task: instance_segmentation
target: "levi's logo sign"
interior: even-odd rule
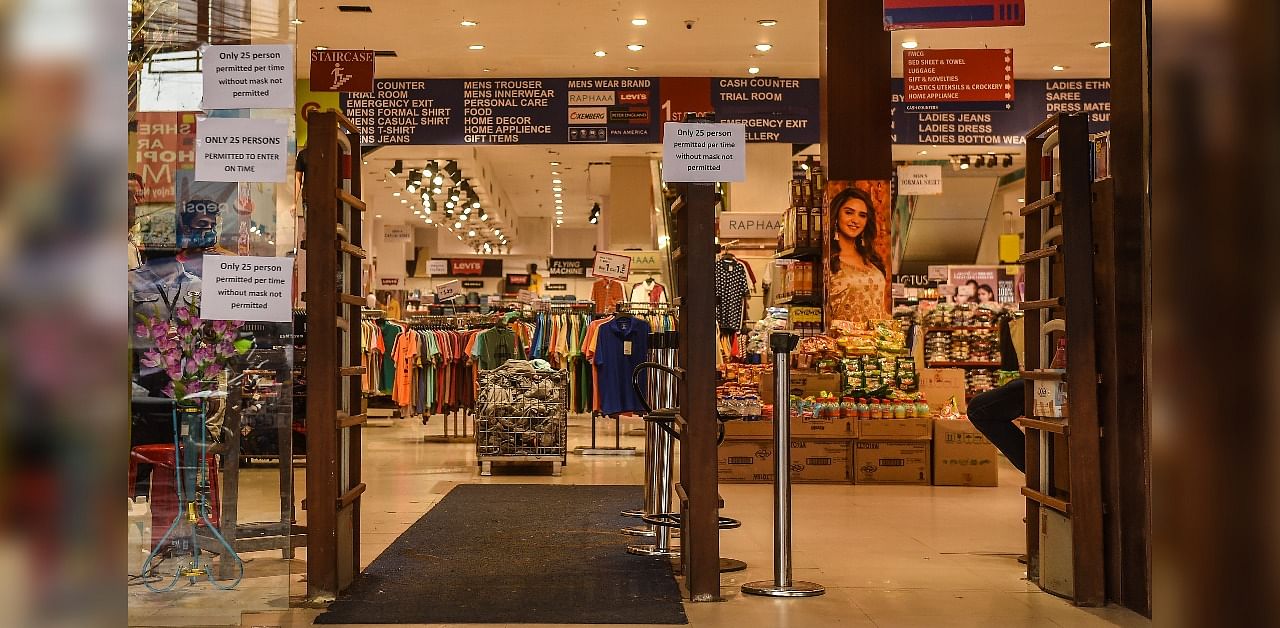
[[[648,102],[649,95],[647,91],[620,91],[617,95],[618,102],[622,104],[644,104]]]
[[[456,260],[451,262],[452,274],[468,274],[477,275],[481,274],[483,267],[483,260],[478,260],[474,261],[468,260]]]

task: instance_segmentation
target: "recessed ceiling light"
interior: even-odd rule
[[[432,218],[430,216],[426,216],[424,220],[426,224],[432,224],[433,222]]]
[[[1065,71],[1067,68],[1067,66],[1059,65],[1055,65],[1050,68],[1054,71]]]
[[[629,66],[625,68],[625,69],[632,72],[638,72],[640,68],[632,66]]]
[[[562,204],[564,200],[560,199],[555,199],[555,203],[558,204]]]
[[[1111,47],[1111,42],[1107,41],[1100,41],[1091,43],[1091,46],[1098,49]]]
[[[556,161],[551,161],[548,163],[552,166],[559,166],[560,164],[560,162]]]
[[[748,73],[751,74],[757,74],[760,72],[760,68],[756,67],[752,67],[748,68]]]
[[[562,183],[561,179],[560,179],[556,178],[558,179],[553,179],[552,182],[554,184],[558,184]]]
[[[627,49],[633,52],[643,50],[644,46],[640,44],[628,44]],[[602,55],[597,55],[600,56]]]
[[[635,26],[644,26],[648,24],[648,20],[644,18],[631,19],[631,23]]]
[[[383,216],[380,214],[376,214],[375,216],[376,218],[380,218]]]
[[[778,21],[774,19],[761,19],[757,21],[757,24],[761,26],[768,27],[776,26],[778,23]]]
[[[482,50],[486,47],[482,44],[472,44],[467,47],[471,50]]]
[[[560,175],[560,172],[558,171],[554,171],[554,170],[550,173],[554,176],[556,176]]]
[[[293,19],[289,22],[293,25],[300,25],[304,23],[303,19],[295,18]]]
[[[554,194],[555,198],[561,198],[562,194],[557,192],[557,193]]]
[[[482,72],[492,72],[492,68],[482,68]]]
[[[478,25],[478,22],[469,19],[465,19],[460,22],[460,26],[467,27],[473,27]]]
[[[916,40],[905,40],[901,42],[901,47],[905,49],[916,49],[919,45]]]
[[[323,50],[328,50],[327,46],[315,46],[314,49],[316,50],[325,51]]]
[[[399,201],[403,204],[407,204],[408,202],[408,200],[406,199],[402,199]]]
[[[562,191],[562,187],[554,187],[552,188],[554,192],[560,192]]]
[[[393,191],[393,196],[396,197],[402,196],[400,195],[402,194],[398,191],[394,192]]]
[[[473,237],[476,235],[476,231],[473,229],[468,231],[468,236]]]
[[[755,49],[761,52],[767,52],[772,49],[773,45],[766,43],[755,44]]]
[[[927,155],[929,151],[925,150],[920,150],[918,153],[918,155]]]
[[[608,53],[603,50],[597,50],[592,54],[597,57],[603,57],[607,55],[607,54]]]

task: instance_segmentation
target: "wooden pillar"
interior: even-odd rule
[[[1111,0],[1111,172],[1114,195],[1109,233],[1099,235],[1099,243],[1109,239],[1109,250],[1099,252],[1102,258],[1110,257],[1113,265],[1111,290],[1097,295],[1103,308],[1109,310],[1106,326],[1098,328],[1103,384],[1103,404],[1100,408],[1103,429],[1104,499],[1107,514],[1106,527],[1107,600],[1122,604],[1149,617],[1151,613],[1150,421],[1146,357],[1149,350],[1147,274],[1149,257],[1143,217],[1149,213],[1148,183],[1150,131],[1149,37],[1147,3],[1128,0]]]
[[[819,0],[820,60],[820,111],[822,164],[829,180],[889,180],[893,174],[892,147],[891,37],[883,28],[882,3],[857,0]]]
[[[678,279],[680,324],[680,364],[686,371],[680,402],[683,430],[681,442],[681,475],[678,493],[681,500],[686,500],[681,538],[683,570],[691,601],[718,601],[720,597],[718,511],[719,507],[717,453],[718,424],[715,387],[717,331],[716,327],[714,274],[707,271],[715,265],[715,192],[713,184],[695,183],[682,186],[683,203],[677,213],[679,239],[677,252],[673,254]]]

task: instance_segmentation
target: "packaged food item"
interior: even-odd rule
[[[915,392],[918,388],[918,379],[915,367],[915,363],[914,359],[905,356],[896,358],[896,384],[897,388],[905,392]]]
[[[857,418],[862,419],[870,419],[870,404],[866,398],[859,398],[857,401]]]

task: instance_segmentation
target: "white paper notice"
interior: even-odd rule
[[[287,181],[288,124],[283,120],[236,118],[204,118],[197,122],[195,177],[197,181],[248,182],[278,183]]]
[[[230,320],[284,322],[292,321],[291,297],[294,259],[289,257],[265,257],[218,255],[206,255],[203,259],[203,290],[200,300],[200,316],[209,320]]]
[[[913,196],[926,195],[937,195],[943,193],[942,167],[937,165],[913,165],[897,167],[898,185],[898,194],[903,195]]]
[[[745,180],[746,144],[746,132],[744,124],[714,123],[684,123],[666,122],[664,126],[662,178],[666,182],[732,182]]]
[[[292,109],[294,105],[294,46],[286,45],[238,45],[208,46],[203,56],[203,109],[279,108]]]
[[[462,294],[461,289],[461,282],[458,280],[452,280],[443,283],[436,286],[434,293],[440,301],[445,301],[456,298]]]

